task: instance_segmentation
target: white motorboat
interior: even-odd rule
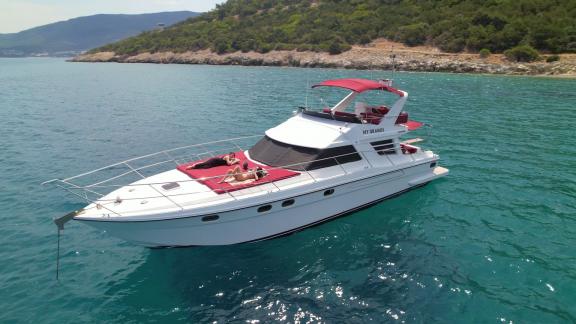
[[[392,87],[390,81],[374,81],[362,79],[340,79],[325,81],[312,87],[335,87],[348,90],[346,96],[334,106],[317,111],[302,107],[288,120],[260,135],[176,148],[128,160],[66,179],[56,179],[45,182],[55,184],[88,202],[87,206],[55,220],[60,230],[71,219],[105,231],[111,235],[146,247],[165,247],[223,245],[250,242],[273,238],[300,230],[358,210],[423,185],[447,174],[448,170],[438,165],[438,155],[414,145],[419,139],[402,141],[401,137],[423,124],[408,120],[408,114],[402,111],[409,94]],[[239,165],[248,164],[248,170],[259,167],[266,171],[261,178],[238,181],[228,176],[223,183],[223,175],[232,167],[227,165],[206,169],[190,169],[194,163],[235,150],[236,156],[242,160]],[[381,105],[373,106],[361,101],[361,94],[369,91],[388,96],[393,95],[398,97],[390,107]],[[248,142],[256,143],[246,150],[242,146]]]

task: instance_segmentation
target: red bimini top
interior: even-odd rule
[[[382,83],[365,79],[348,78],[344,79],[326,80],[311,87],[314,88],[324,86],[332,87],[336,87],[348,89],[358,93],[360,93],[371,90],[382,90],[390,92],[398,95],[401,97],[405,96],[403,92],[390,86],[386,85]]]

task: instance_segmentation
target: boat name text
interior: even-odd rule
[[[384,128],[377,128],[373,129],[363,130],[363,135],[366,135],[371,134],[384,132]]]

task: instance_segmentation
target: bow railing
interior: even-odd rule
[[[190,178],[185,180],[174,181],[137,183],[137,181],[161,172],[172,170],[177,166],[192,161],[204,159],[237,150],[244,151],[247,144],[251,145],[262,135],[255,135],[226,140],[190,145],[157,152],[126,160],[64,179],[54,179],[41,183],[54,185],[70,193],[95,207],[105,209],[112,214],[121,216],[117,211],[105,205],[119,201],[140,200],[148,200],[162,198],[170,202],[174,207],[183,210],[190,205],[205,203],[202,199],[190,199],[191,203],[184,203],[176,201],[178,197],[204,194],[216,191],[206,186],[197,186],[200,190],[177,193],[164,192],[157,187],[176,183],[178,188],[186,183],[204,181],[223,178],[225,174],[197,179]],[[349,171],[338,159],[352,155],[359,154],[368,167],[372,167],[370,160],[366,157],[366,153],[375,153],[375,151],[358,151],[351,153],[271,168],[267,170],[282,169],[297,169],[300,173],[295,182],[317,182],[319,174],[306,168],[296,167],[329,160],[335,161],[332,166],[336,166],[339,171],[327,177],[347,175]],[[294,185],[294,181],[285,181],[281,185],[278,180],[268,180],[264,178],[259,181],[257,186],[251,186],[250,194],[257,192],[269,193],[279,191]],[[104,198],[107,194],[123,187],[132,188],[147,187],[157,194],[135,197],[111,198]],[[219,197],[226,197],[235,200],[247,194],[241,190],[230,191],[220,187]],[[396,162],[387,154],[379,157],[386,159],[391,166],[395,166]],[[409,154],[412,161],[416,158]],[[322,178],[326,178],[325,173]]]

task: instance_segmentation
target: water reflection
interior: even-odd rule
[[[417,305],[431,298],[438,301],[450,293],[434,280],[449,282],[463,277],[458,271],[457,263],[439,252],[436,245],[420,228],[428,213],[422,212],[437,200],[436,188],[431,185],[348,216],[280,239],[257,243],[232,246],[150,250],[144,263],[128,276],[121,285],[122,289],[111,287],[108,293],[116,295],[124,291],[126,295],[116,300],[117,305],[123,305],[122,312],[135,312],[129,318],[144,313],[162,314],[172,319],[183,318],[193,321],[280,321],[349,321],[353,322],[423,319],[428,311]]]

